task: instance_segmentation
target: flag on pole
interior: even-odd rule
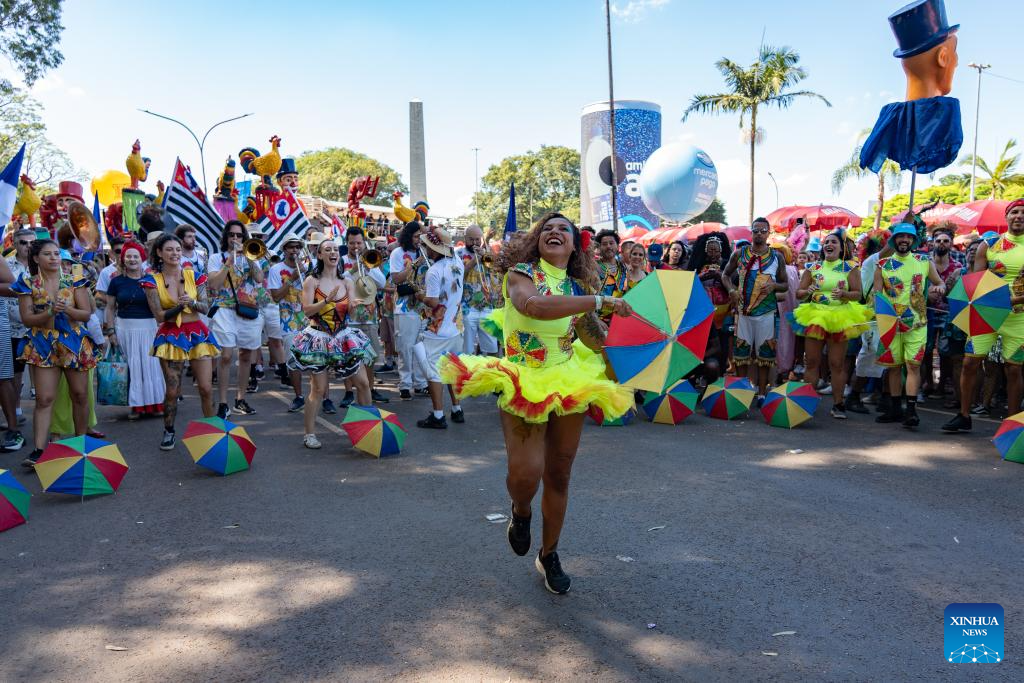
[[[265,244],[269,253],[280,253],[284,242],[288,238],[294,236],[303,238],[311,226],[299,203],[292,192],[286,190],[282,192],[274,199],[271,212],[256,223],[262,230],[265,236]]]
[[[4,227],[11,220],[17,196],[17,189],[25,152],[25,144],[23,143],[17,154],[11,160],[0,174],[0,228]]]
[[[516,208],[515,201],[515,190],[514,183],[513,181],[510,188],[509,201],[509,206],[504,229],[504,234],[503,238],[506,242],[511,237],[512,233],[517,232]]]
[[[100,229],[101,243],[101,250],[105,250],[109,248],[109,242],[111,237],[105,224],[103,219],[98,196],[98,192],[94,192],[94,203],[92,211],[93,217]]]
[[[176,225],[186,223],[196,228],[196,242],[211,254],[220,252],[220,240],[224,222],[208,202],[204,193],[192,176],[189,169],[177,158],[172,179],[165,193],[165,211],[174,221]]]

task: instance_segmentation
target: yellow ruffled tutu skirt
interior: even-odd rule
[[[858,302],[848,302],[837,305],[831,305],[807,302],[800,305],[787,315],[795,333],[800,336],[824,340],[852,339],[867,331],[869,324],[874,318],[874,312],[872,308]]]
[[[585,413],[590,405],[597,405],[609,419],[620,417],[634,407],[634,396],[631,390],[607,378],[603,358],[578,341],[573,344],[574,353],[568,360],[558,365],[532,368],[500,358],[469,355],[450,355],[442,357],[437,363],[442,382],[452,386],[457,396],[462,397],[496,394],[499,408],[530,423],[545,423],[550,414],[562,415]]]

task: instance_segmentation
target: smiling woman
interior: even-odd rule
[[[543,479],[543,541],[535,563],[549,591],[562,594],[569,590],[571,578],[562,571],[556,550],[567,505],[569,480],[581,433],[584,413],[593,404],[611,418],[622,416],[632,407],[632,392],[607,378],[600,350],[605,330],[595,317],[604,307],[621,316],[632,313],[628,302],[592,294],[598,285],[594,260],[581,247],[579,230],[561,213],[547,213],[527,234],[507,243],[498,260],[503,278],[504,308],[500,315],[505,343],[504,359],[469,355],[444,357],[439,364],[442,380],[452,386],[459,397],[497,394],[508,459],[507,487],[512,501],[512,517],[506,535],[515,554],[524,555],[530,550],[531,503]]]

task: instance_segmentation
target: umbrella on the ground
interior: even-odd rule
[[[352,404],[348,409],[341,425],[348,435],[354,447],[376,457],[395,455],[401,452],[406,438],[406,431],[394,413],[371,406],[364,406]]]
[[[913,310],[908,306],[904,308],[902,312],[898,312],[890,298],[884,292],[876,292],[874,304],[876,322],[878,329],[880,345],[883,351],[878,359],[880,363],[894,364],[895,360],[892,351],[892,344],[897,334],[908,332],[913,326]]]
[[[1006,206],[1011,202],[1007,200],[991,199],[970,202],[953,206],[937,214],[939,220],[948,221],[958,225],[958,233],[985,232],[991,230],[1001,233],[1008,229],[1005,213]]]
[[[802,205],[793,205],[779,208],[769,213],[765,217],[772,228],[779,232],[789,232],[791,225],[795,223],[795,218],[800,217],[807,211],[809,207]]]
[[[762,414],[768,424],[776,427],[793,428],[811,419],[820,401],[818,393],[810,384],[802,382],[787,382],[772,389],[767,393],[761,409]]]
[[[689,381],[684,379],[676,383],[664,393],[652,392],[644,392],[643,403],[642,407],[649,420],[656,423],[677,425],[695,412],[698,396],[698,392]]]
[[[44,491],[70,494],[83,497],[87,496],[112,493],[116,491],[129,468],[116,445],[90,436],[83,435],[51,443],[40,456],[34,468]]]
[[[752,241],[753,237],[750,227],[744,226],[730,226],[724,230],[725,234],[729,237],[730,241],[734,243],[739,240]]]
[[[588,407],[587,414],[598,426],[624,426],[630,424],[634,419],[636,412],[632,408],[623,415],[617,418],[608,418],[597,404],[592,404]]]
[[[694,272],[659,270],[651,273],[630,290],[624,298],[633,308],[633,314],[625,318],[614,315],[606,342],[606,355],[619,382],[632,388],[662,393],[702,362],[706,350],[714,309],[703,287],[696,281]]]
[[[715,418],[729,420],[740,416],[748,411],[755,396],[755,390],[749,379],[745,377],[739,377],[725,376],[714,382],[707,387],[701,404],[707,415]]]
[[[1020,412],[1007,418],[1003,421],[992,439],[993,443],[1004,459],[1019,463],[1024,463],[1024,425],[1024,412]]]
[[[4,531],[27,521],[28,517],[30,494],[17,480],[9,470],[0,469],[0,532]]]
[[[985,270],[962,276],[953,288],[948,297],[950,320],[969,336],[974,336],[996,332],[1011,312],[1011,292],[1006,280],[989,270]]]
[[[809,230],[830,230],[837,227],[860,226],[862,219],[855,213],[842,207],[827,205],[818,205],[805,208],[800,214]],[[797,214],[784,219],[783,223],[790,231],[795,225]]]
[[[686,241],[690,242],[694,241],[702,235],[711,233],[724,231],[727,227],[723,224],[718,222],[701,222],[685,228],[683,235]]]
[[[196,464],[209,469],[223,476],[250,468],[255,453],[256,447],[244,427],[218,417],[211,417],[192,421],[185,431],[183,442]]]

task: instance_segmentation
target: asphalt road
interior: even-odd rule
[[[0,681],[175,680],[528,680],[1022,680],[1024,653],[1024,523],[1020,512],[1024,467],[1001,462],[988,440],[997,424],[977,421],[974,435],[946,436],[936,430],[945,416],[927,411],[916,434],[859,416],[837,424],[821,406],[816,421],[792,431],[770,428],[758,418],[726,423],[697,414],[678,427],[638,423],[618,429],[587,424],[575,470],[570,508],[560,551],[574,586],[566,597],[546,593],[530,557],[516,557],[505,544],[503,524],[489,524],[484,515],[507,512],[503,453],[493,401],[468,402],[466,424],[426,433],[413,426],[428,411],[425,399],[391,404],[411,432],[402,456],[377,460],[354,451],[340,434],[322,427],[323,451],[301,448],[301,416],[286,414],[286,397],[269,382],[251,401],[259,414],[239,418],[260,446],[252,470],[222,478],[195,467],[182,446],[170,454],[158,451],[159,421],[126,422],[122,410],[101,408],[101,427],[121,448],[131,467],[118,494],[84,501],[40,492],[38,482],[17,465],[22,455],[0,456],[33,493],[30,523],[0,534]],[[1006,610],[1006,660],[998,665],[953,665],[943,660],[943,609],[950,602],[1000,602]],[[198,409],[192,396],[179,414],[179,435]]]

